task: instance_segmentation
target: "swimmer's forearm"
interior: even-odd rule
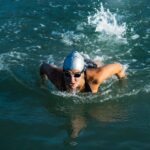
[[[101,83],[108,78],[114,75],[115,75],[120,79],[126,76],[125,75],[125,74],[123,70],[123,66],[121,64],[117,63],[113,64],[109,64],[104,66],[100,68],[99,75],[99,82]]]
[[[119,63],[114,63],[116,64],[110,64],[111,69],[112,67],[112,73],[110,69],[110,76],[115,75],[120,79],[125,77],[124,68],[123,70],[123,65]]]

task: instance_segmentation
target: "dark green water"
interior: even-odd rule
[[[52,149],[77,149],[84,150],[88,149],[117,150],[150,150],[150,145],[149,141],[150,137],[150,51],[150,4],[148,0],[141,0],[137,1],[131,0],[54,0],[0,0],[0,150],[37,150],[41,149],[45,150]],[[73,94],[58,92],[49,82],[46,88],[41,86],[39,74],[39,65],[43,60],[57,65],[62,66],[63,59],[72,49],[76,49],[92,59],[97,59],[105,63],[119,62],[123,63],[126,69],[127,78],[120,82],[114,77],[103,83],[97,94],[84,93],[80,94]],[[78,136],[73,138],[70,136]]]

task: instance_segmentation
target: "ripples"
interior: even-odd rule
[[[0,118],[5,120],[9,120],[20,123],[31,124],[36,123],[34,124],[40,123],[47,122],[46,119],[47,121],[49,117],[47,113],[47,112],[44,107],[37,107],[37,100],[36,102],[32,100],[32,102],[30,102],[29,98],[25,98],[20,101],[19,98],[18,100],[19,95],[15,96],[17,97],[13,96],[10,101],[6,98],[0,101],[1,105],[0,107],[1,111],[1,115]],[[5,96],[7,97],[7,93]],[[49,122],[50,124],[50,121]]]
[[[69,97],[73,103],[76,104],[90,104],[99,103],[103,103],[107,101],[117,100],[118,101],[125,98],[138,95],[139,93],[144,91],[147,92],[150,90],[148,88],[146,91],[142,89],[133,89],[129,91],[128,90],[126,91],[124,90],[122,91],[118,89],[118,91],[117,92],[113,90],[106,90],[101,92],[103,93],[98,92],[97,94],[90,94],[92,93],[84,94],[72,94],[63,92],[53,91],[52,94],[61,98],[60,101],[65,101],[66,98],[66,101]]]
[[[17,65],[18,63],[23,66],[24,66],[24,63],[21,63],[22,60],[28,57],[27,54],[14,51],[6,53],[4,53],[0,54],[0,70],[8,70],[9,67],[13,65]]]

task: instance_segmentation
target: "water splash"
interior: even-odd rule
[[[105,10],[102,3],[101,4],[100,10],[98,9],[96,9],[96,13],[93,15],[88,16],[88,24],[94,26],[95,28],[95,32],[107,33],[105,34],[110,35],[114,35],[119,38],[123,38],[125,36],[126,32],[126,23],[123,23],[119,25],[116,18],[116,14],[111,13],[109,10],[110,9]]]
[[[88,104],[93,103],[91,104],[98,103],[103,103],[107,101],[123,99],[124,97],[128,97],[139,94],[142,90],[143,89],[133,89],[127,92],[122,91],[121,93],[121,91],[118,93],[114,93],[114,91],[109,89],[107,90],[106,90],[101,93],[99,92],[95,94],[87,93],[79,93],[77,94],[64,92],[56,91],[52,91],[51,93],[59,97],[61,97],[60,101],[61,100],[68,100],[66,99],[71,98],[72,102],[75,104]]]

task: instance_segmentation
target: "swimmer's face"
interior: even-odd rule
[[[80,88],[80,84],[83,78],[83,73],[78,70],[72,69],[74,70],[70,70],[64,71],[64,76],[65,82],[67,89],[67,90],[74,91],[75,91]]]

